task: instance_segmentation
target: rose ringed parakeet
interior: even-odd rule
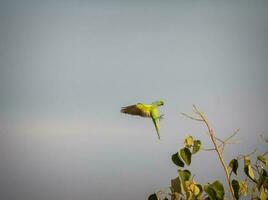
[[[138,116],[151,118],[153,122],[159,139],[160,139],[160,126],[159,122],[162,116],[162,115],[160,116],[158,111],[158,107],[164,105],[164,102],[162,101],[156,101],[151,104],[145,104],[139,103],[137,104],[124,107],[122,107],[121,112],[127,114],[134,115],[138,115]]]

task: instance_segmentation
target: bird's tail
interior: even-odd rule
[[[157,133],[158,137],[159,141],[160,139],[160,131],[159,120],[157,119],[152,119]]]

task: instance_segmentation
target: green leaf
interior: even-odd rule
[[[189,136],[185,138],[184,143],[185,147],[191,148],[193,144],[193,137],[191,136]]]
[[[252,169],[251,165],[248,165],[244,167],[244,171],[247,176],[253,181],[255,182],[253,169]]]
[[[173,154],[172,156],[172,160],[174,164],[180,167],[184,167],[184,163],[179,155],[178,151],[177,153]]]
[[[215,190],[217,194],[217,198],[219,199],[223,199],[224,197],[224,188],[222,184],[218,181],[215,181],[215,182],[211,184],[211,187]]]
[[[216,191],[207,184],[207,185],[204,186],[204,190],[207,194],[208,195],[210,200],[214,200],[215,199],[216,200],[216,195],[217,197]]]
[[[183,182],[190,180],[191,174],[192,173],[188,170],[178,170],[182,183]]]
[[[264,188],[262,187],[261,186],[260,193],[260,200],[266,200],[266,193]]]
[[[251,161],[249,156],[244,156],[244,165],[251,165]]]
[[[148,200],[158,200],[157,196],[154,192],[154,194],[151,194],[148,198]]]
[[[237,175],[238,164],[238,160],[236,159],[232,159],[229,164],[229,165],[233,172]]]
[[[260,191],[261,186],[262,186],[266,189],[268,189],[268,176],[266,171],[264,170],[266,169],[262,169],[259,175],[259,179],[257,183],[257,186]]]
[[[198,184],[195,185],[199,188],[200,191],[198,195],[197,194],[197,199],[201,199],[201,197],[203,190],[202,185]]]
[[[260,155],[256,157],[258,158],[257,159],[262,162],[265,166],[268,166],[268,161],[264,156]]]
[[[200,150],[201,146],[201,141],[199,140],[194,140],[194,142],[192,154],[194,154],[198,152]]]
[[[224,196],[224,188],[222,184],[218,181],[213,182],[215,183],[205,185],[204,188],[205,191],[212,200],[223,200]]]
[[[243,196],[247,196],[249,192],[247,183],[245,182],[247,181],[242,181],[244,180],[240,181],[239,186],[239,191]]]
[[[180,154],[184,162],[188,165],[192,164],[191,163],[191,155],[192,155],[189,149],[185,147],[181,149],[180,150]]]
[[[250,158],[247,156],[245,156],[244,159],[244,171],[247,176],[252,180],[255,182],[256,182],[255,179],[254,173],[252,168]]]
[[[187,198],[189,196],[188,189],[186,183],[186,182],[190,180],[191,174],[192,173],[188,170],[178,170],[179,175],[180,177],[184,192],[185,192]]]
[[[181,182],[179,176],[176,178],[171,180],[171,187],[173,192],[176,192],[181,193]]]
[[[266,176],[263,182],[262,186],[264,187],[267,192],[268,190],[268,176]]]
[[[198,196],[200,192],[200,188],[197,186],[195,181],[193,180],[187,180],[189,181],[185,181],[184,188],[185,193],[186,195],[186,199],[189,200],[195,200],[193,199],[197,200]]]
[[[239,182],[238,181],[234,179],[233,181],[232,179],[232,186],[234,193],[235,198],[238,200],[239,198]]]
[[[171,200],[180,200],[180,196],[181,196],[179,193],[175,192],[171,195]]]
[[[189,187],[190,190],[192,194],[196,197],[200,194],[201,190],[200,192],[200,189],[194,181],[188,181],[190,182]]]

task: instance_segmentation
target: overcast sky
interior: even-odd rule
[[[204,141],[206,147],[211,147],[206,135],[205,127],[180,115],[181,112],[191,113],[191,105],[195,104],[208,115],[219,138],[228,137],[236,128],[242,128],[236,138],[241,143],[226,150],[226,160],[239,153],[248,153],[257,148],[264,150],[259,134],[268,134],[268,2],[259,0],[251,1],[123,1],[116,0],[102,1],[0,1],[0,171],[0,199],[24,200],[133,200],[144,199],[151,193],[169,186],[171,178],[177,177],[176,169],[169,157],[182,146],[183,138],[189,134]],[[139,102],[149,103],[162,98],[166,103],[160,110],[166,117],[161,123],[161,141],[158,140],[151,120],[120,114],[120,107]],[[194,157],[191,168],[197,180],[204,183],[223,178],[223,172],[211,153],[203,152]]]

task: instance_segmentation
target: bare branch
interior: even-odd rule
[[[194,104],[193,107],[193,111],[197,114],[199,115],[199,111],[200,112]]]
[[[208,151],[215,151],[217,149],[213,148],[207,148],[209,149],[205,148],[201,148],[201,150]]]
[[[227,144],[223,143],[219,145],[219,148],[221,148],[221,152],[220,151],[221,155],[223,155],[225,146]],[[221,146],[222,146],[223,147],[221,147]]]
[[[259,172],[259,171],[257,167],[255,166],[251,166],[253,170],[257,172],[258,174]]]
[[[257,149],[254,149],[254,151],[248,154],[244,155],[245,156],[250,156],[256,153]]]
[[[224,141],[223,140],[219,138],[214,135],[214,138],[218,141],[222,143],[224,143]],[[209,136],[210,136],[210,133],[209,132],[205,133]],[[221,143],[220,145],[222,145]]]
[[[229,188],[230,191],[232,196],[232,199],[235,199],[234,192],[231,183],[231,181],[228,168],[227,165],[224,160],[222,152],[224,151],[220,151],[219,146],[217,144],[214,132],[210,125],[208,120],[204,114],[198,110],[196,106],[194,105],[193,104],[193,109],[196,114],[203,120],[208,130],[210,138],[211,138],[213,144],[218,155],[218,157],[222,165],[225,172],[226,178]]]
[[[263,134],[260,135],[262,139],[263,139],[265,143],[268,143],[268,138],[264,138]]]
[[[247,157],[252,155],[256,153],[257,149],[253,149],[255,150],[251,152],[251,153],[243,155],[244,154],[239,154],[237,158],[237,160],[243,159],[246,155]]]
[[[242,142],[238,141],[234,141],[230,142],[226,142],[225,144],[240,144]]]
[[[238,128],[233,134],[226,139],[225,138],[224,143],[226,143],[239,132],[240,129]]]
[[[185,116],[186,116],[186,117],[191,119],[193,120],[200,121],[204,121],[201,119],[199,119],[191,116],[185,113],[180,113]]]
[[[239,144],[241,142],[237,141],[232,141],[234,142],[225,142],[220,144],[219,147],[219,148],[223,147],[228,144]]]

